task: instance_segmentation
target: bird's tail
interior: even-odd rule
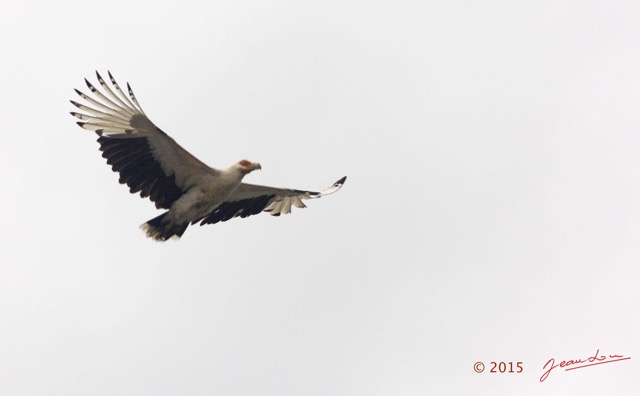
[[[141,225],[140,228],[145,232],[148,237],[158,241],[165,241],[169,239],[178,239],[182,236],[189,224],[190,223],[182,224],[176,224],[170,221],[169,217],[166,217],[169,212],[165,212],[165,213]]]

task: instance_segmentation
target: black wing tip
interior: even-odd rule
[[[128,81],[126,84],[129,95],[133,101],[137,104],[137,100],[135,95]],[[138,105],[139,107],[139,104]]]
[[[342,185],[344,184],[347,178],[347,176],[345,176],[339,180],[335,183],[334,184],[335,186]]]
[[[89,82],[87,78],[84,79],[84,80],[88,88],[93,92],[97,91],[96,90],[96,88]]]

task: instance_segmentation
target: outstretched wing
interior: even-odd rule
[[[155,204],[157,208],[169,208],[193,183],[195,178],[205,173],[215,174],[219,171],[209,167],[181,147],[169,136],[152,123],[144,113],[128,83],[127,88],[129,96],[125,95],[109,72],[108,75],[115,92],[108,86],[97,71],[97,78],[105,93],[101,92],[85,79],[86,84],[95,98],[89,96],[76,89],[76,93],[92,106],[88,106],[72,101],[70,102],[85,113],[70,112],[73,116],[81,120],[77,124],[82,128],[96,132],[99,136],[98,140],[102,154],[114,171],[120,174],[120,183],[129,185],[131,193],[140,192],[141,197],[149,197]]]
[[[292,189],[270,187],[241,183],[234,193],[203,219],[201,221],[199,225],[212,224],[229,220],[235,217],[240,217],[244,218],[264,211],[269,213],[274,216],[291,213],[292,206],[303,208],[307,206],[301,201],[308,199],[313,199],[334,193],[340,189],[346,180],[346,176],[336,182],[330,187],[320,192],[305,191]],[[195,220],[192,224],[196,223],[201,220]]]

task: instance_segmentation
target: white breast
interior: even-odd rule
[[[177,222],[189,222],[200,219],[211,212],[233,193],[240,184],[244,175],[236,172],[222,172],[216,176],[204,174],[200,179],[195,181],[194,185],[179,199],[173,204],[170,210],[171,219]]]

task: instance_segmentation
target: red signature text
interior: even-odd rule
[[[552,371],[558,367],[563,368],[567,371],[602,364],[616,362],[631,359],[630,357],[625,357],[622,355],[600,355],[599,348],[593,356],[584,359],[568,360],[564,360],[556,364],[556,360],[553,358],[549,359],[543,367],[546,370],[540,378],[539,382],[544,382]]]

